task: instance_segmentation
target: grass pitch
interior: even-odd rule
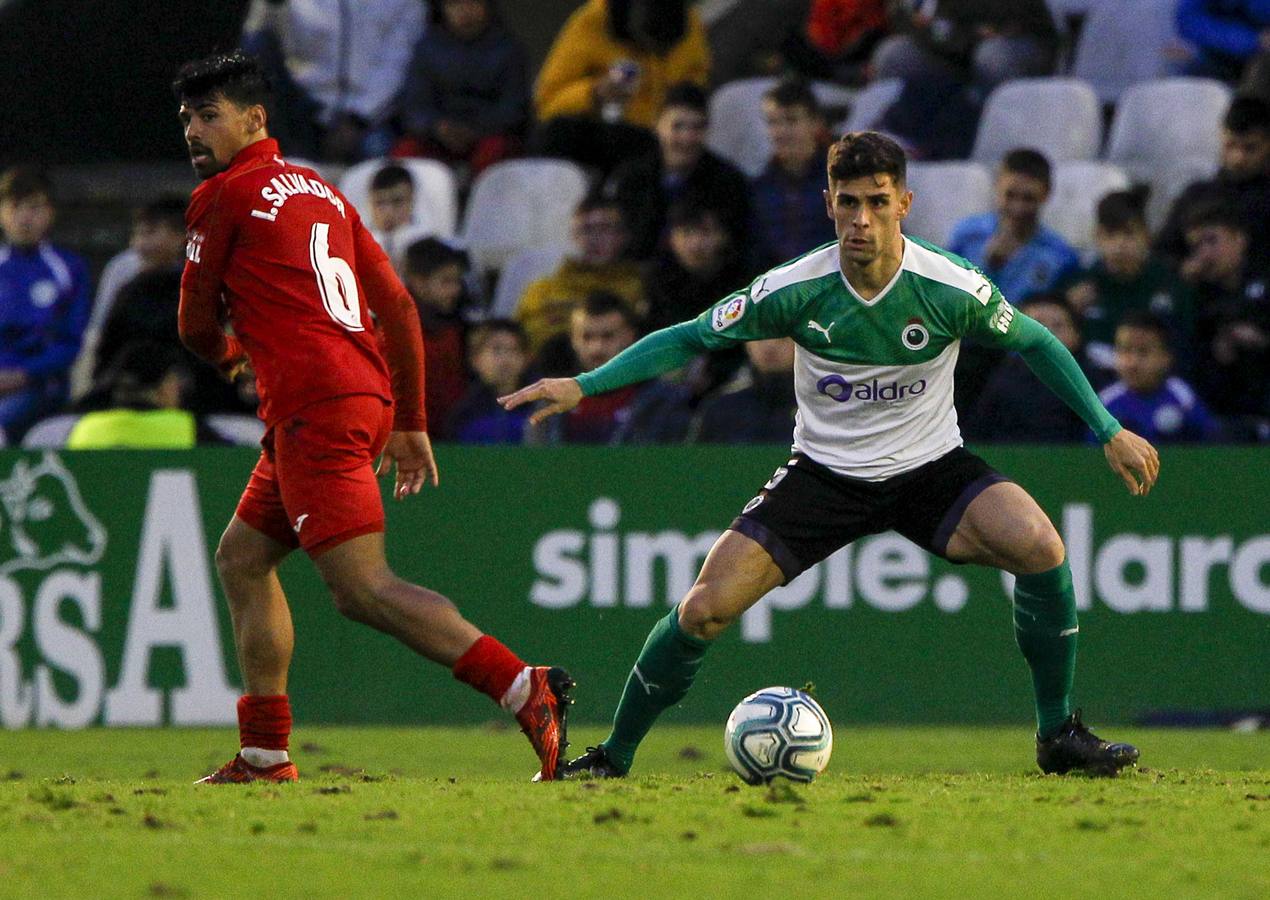
[[[747,788],[725,769],[720,728],[655,728],[629,780],[531,785],[532,756],[521,736],[506,729],[299,728],[293,749],[304,780],[297,785],[193,788],[189,783],[229,757],[237,736],[226,730],[0,732],[0,896],[9,897],[673,897],[1201,897],[1270,897],[1270,734],[1103,729],[1142,748],[1144,768],[1115,780],[1040,776],[1034,769],[1025,729],[840,728],[830,771],[810,787]],[[601,738],[602,729],[575,728],[574,750]]]

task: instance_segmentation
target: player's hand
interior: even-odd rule
[[[393,494],[395,500],[401,500],[410,494],[417,494],[428,481],[435,487],[439,484],[438,471],[429,438],[426,432],[395,431],[390,434],[375,472],[377,477],[391,472],[395,463],[395,483]]]
[[[538,408],[530,417],[530,425],[536,425],[553,415],[567,412],[577,406],[583,396],[582,390],[574,378],[553,378],[540,380],[511,394],[498,398],[498,402],[507,410],[512,410],[524,404],[539,401],[546,401],[545,405]]]
[[[1129,431],[1123,429],[1104,445],[1104,453],[1111,468],[1122,478],[1132,494],[1145,497],[1157,480],[1160,466],[1158,453],[1148,441]]]

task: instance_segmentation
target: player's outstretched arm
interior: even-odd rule
[[[401,500],[408,495],[418,493],[427,481],[435,487],[439,485],[439,475],[429,437],[425,431],[395,431],[390,434],[375,472],[377,477],[395,471],[394,499]]]
[[[1104,444],[1104,452],[1109,465],[1124,481],[1131,493],[1138,496],[1145,496],[1151,489],[1158,478],[1160,466],[1158,452],[1147,440],[1123,428]]]
[[[508,411],[528,403],[545,400],[545,404],[533,412],[529,420],[532,425],[536,425],[551,416],[567,412],[576,407],[583,397],[582,389],[575,378],[542,379],[511,394],[498,398],[499,403]]]

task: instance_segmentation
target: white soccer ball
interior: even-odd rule
[[[809,782],[827,767],[832,748],[832,729],[826,714],[816,701],[806,692],[787,687],[769,687],[749,695],[735,707],[726,724],[724,737],[725,753],[733,769],[747,783],[753,785],[766,784],[779,775],[798,782]]]

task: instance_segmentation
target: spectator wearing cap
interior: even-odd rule
[[[623,163],[608,180],[604,193],[615,198],[624,208],[631,235],[629,254],[633,259],[644,260],[654,256],[665,244],[667,209],[679,199],[702,200],[713,204],[735,247],[747,247],[751,210],[745,175],[705,147],[708,123],[708,96],[700,86],[691,82],[682,82],[670,88],[655,124],[658,148]]]
[[[530,95],[527,58],[522,44],[503,26],[495,0],[437,0],[430,5],[430,25],[414,51],[403,90],[400,112],[406,135],[394,145],[395,156],[423,156],[463,165],[472,176],[517,151],[530,117]]]
[[[86,265],[79,256],[48,241],[55,216],[53,183],[46,173],[36,167],[18,166],[0,174],[0,297],[0,428],[15,442],[30,424],[63,404],[68,394],[69,371],[80,350],[90,311],[90,284]]]

